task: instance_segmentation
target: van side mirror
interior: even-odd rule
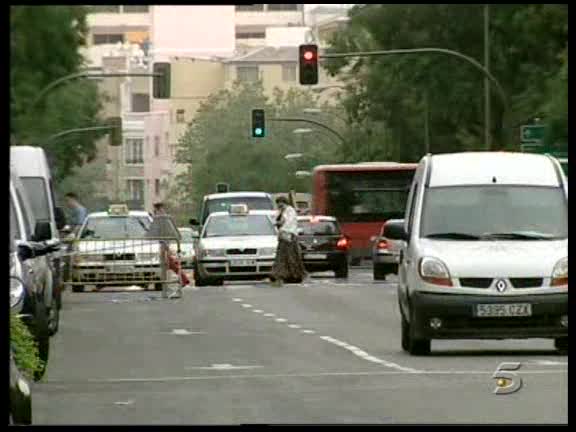
[[[408,235],[404,228],[404,219],[394,219],[392,220],[388,220],[385,224],[383,230],[383,236],[389,239],[394,240],[399,240],[408,241]]]
[[[55,215],[55,219],[57,230],[62,230],[66,225],[66,217],[64,212],[62,208],[60,207],[55,207],[54,211]]]
[[[41,221],[42,222],[37,222],[35,227],[34,234],[31,239],[36,242],[41,242],[49,240],[52,238],[52,234],[51,227],[49,222]]]

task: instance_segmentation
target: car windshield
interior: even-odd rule
[[[513,240],[532,239],[566,239],[568,232],[568,219],[567,202],[564,197],[562,189],[549,187],[511,186],[467,186],[463,187],[444,187],[430,188],[424,202],[421,227],[421,237],[475,240],[500,238]]]
[[[145,218],[133,217],[128,217],[95,217],[89,218],[86,224],[81,230],[80,235],[80,239],[107,239],[130,238],[144,238],[148,231],[151,222]]]
[[[207,208],[209,214],[216,212],[227,212],[232,204],[246,204],[250,210],[273,210],[274,208],[272,201],[266,197],[233,197],[231,198],[222,198],[212,199],[207,202]]]
[[[236,216],[223,215],[210,217],[206,223],[203,236],[204,238],[213,237],[246,236],[275,236],[275,231],[269,217],[265,215],[256,215]]]
[[[338,226],[335,222],[329,221],[298,221],[298,231],[300,235],[313,235],[322,236],[339,235],[340,231]]]

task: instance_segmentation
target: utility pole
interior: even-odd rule
[[[487,150],[491,149],[492,142],[491,129],[491,86],[488,78],[485,76],[484,81],[485,107],[484,111],[485,117],[485,146]],[[485,4],[484,7],[484,67],[489,73],[490,69],[490,25],[489,27],[490,13],[489,4]]]

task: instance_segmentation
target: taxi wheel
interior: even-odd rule
[[[563,355],[567,355],[568,353],[568,337],[562,337],[560,338],[556,338],[555,341],[555,347],[557,351],[558,349],[559,354]]]

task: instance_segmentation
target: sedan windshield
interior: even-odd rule
[[[275,236],[274,228],[268,216],[264,215],[232,216],[225,215],[220,216],[212,216],[207,222],[204,231],[203,237],[218,237],[241,236]]]
[[[430,188],[424,202],[421,227],[421,236],[428,238],[460,240],[531,240],[566,239],[568,231],[567,203],[561,188],[520,186],[468,186],[464,187],[446,187]]]
[[[150,222],[143,218],[131,217],[94,217],[89,219],[80,233],[80,238],[85,239],[97,239],[142,238],[146,236]]]

